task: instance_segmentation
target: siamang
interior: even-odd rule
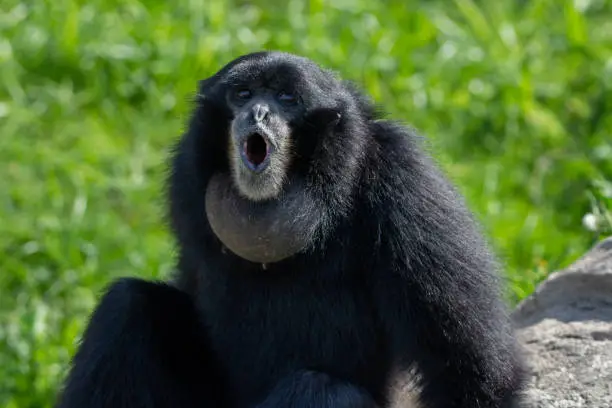
[[[167,282],[149,282],[134,278],[121,278],[110,285],[92,314],[56,405],[62,408],[152,407],[220,408],[339,407],[507,408],[519,406],[524,382],[524,366],[501,293],[498,264],[461,195],[435,163],[414,130],[386,116],[357,86],[306,58],[288,53],[267,51],[242,55],[199,84],[187,129],[173,148],[167,185],[169,223],[177,241],[177,273]],[[397,392],[402,378],[414,385],[408,392]]]

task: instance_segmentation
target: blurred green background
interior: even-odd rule
[[[527,295],[547,273],[575,261],[598,237],[611,231],[612,188],[612,1],[584,0],[409,1],[395,0],[230,1],[226,0],[156,1],[2,0],[0,12],[0,407],[50,407],[84,324],[103,287],[119,275],[137,275],[149,278],[166,277],[173,264],[173,243],[164,222],[163,182],[168,148],[183,129],[196,82],[240,54],[264,48],[292,51],[309,57],[359,83],[395,117],[413,125],[429,137],[443,167],[464,192],[505,264],[512,304]]]

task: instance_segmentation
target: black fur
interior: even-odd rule
[[[422,149],[417,136],[404,126],[382,119],[365,96],[307,60],[282,53],[257,53],[240,59],[247,64],[237,75],[254,75],[260,67],[282,83],[284,73],[300,74],[291,80],[304,98],[307,112],[292,124],[295,146],[290,182],[302,184],[306,198],[303,215],[322,219],[316,238],[304,252],[263,268],[225,251],[211,230],[204,211],[204,195],[208,179],[216,172],[228,172],[226,138],[230,117],[221,96],[231,64],[203,83],[187,132],[175,148],[169,181],[170,221],[179,244],[178,273],[174,287],[128,279],[114,284],[95,312],[74,363],[60,407],[258,407],[388,407],[388,388],[394,372],[418,367],[423,408],[508,408],[516,405],[524,376],[506,310],[500,297],[497,266],[464,202]],[[329,125],[330,112],[339,113],[338,120]]]

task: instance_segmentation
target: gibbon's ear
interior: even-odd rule
[[[198,88],[197,95],[198,99],[202,100],[207,98],[209,95],[213,86],[216,82],[217,77],[214,74],[213,76],[203,79],[202,79],[197,82],[197,90]]]
[[[306,116],[306,120],[309,124],[318,128],[330,129],[336,126],[342,120],[342,115],[340,109],[334,108],[319,108],[309,112]]]

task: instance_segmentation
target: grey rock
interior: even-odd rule
[[[612,237],[602,241],[580,259],[565,270],[553,274],[538,287],[534,294],[519,304],[513,314],[518,337],[524,348],[527,364],[531,372],[529,388],[526,394],[527,408],[612,408]]]

